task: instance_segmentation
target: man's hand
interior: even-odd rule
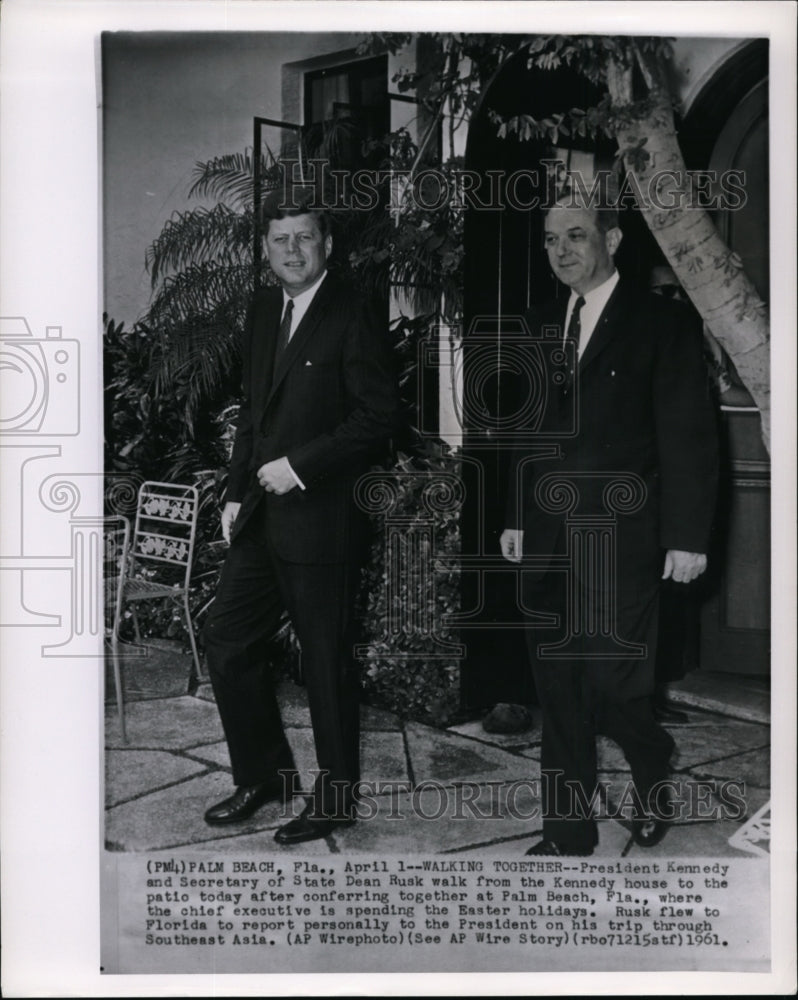
[[[667,550],[662,579],[670,578],[679,583],[688,583],[698,578],[705,570],[707,566],[707,558],[705,554],[687,552],[679,550]]]
[[[522,555],[523,538],[524,532],[520,529],[505,529],[500,537],[500,544],[503,557],[509,561],[517,563],[521,561]]]
[[[297,487],[297,482],[293,474],[289,462],[285,456],[265,464],[258,469],[257,476],[259,484],[268,492],[280,495],[284,494]]]
[[[241,507],[241,503],[229,501],[224,506],[221,516],[221,523],[223,538],[229,545],[233,525]]]

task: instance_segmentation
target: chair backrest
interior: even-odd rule
[[[139,490],[136,517],[131,547],[131,559],[135,567],[147,566],[147,575],[158,576],[159,569],[184,586],[188,585],[193,557],[198,511],[198,490],[189,485],[148,481],[142,484]]]
[[[110,632],[113,627],[116,615],[121,603],[130,545],[131,529],[130,521],[123,514],[104,517],[103,558],[103,573],[105,597],[105,615],[106,631]]]

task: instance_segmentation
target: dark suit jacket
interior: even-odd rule
[[[524,555],[550,555],[561,540],[564,516],[543,511],[535,497],[535,488],[546,473],[591,473],[578,479],[579,506],[575,513],[589,516],[606,513],[602,494],[611,473],[633,473],[645,483],[645,499],[639,511],[617,515],[619,586],[637,586],[636,567],[648,574],[667,548],[707,553],[714,508],[717,476],[716,419],[703,357],[701,332],[691,312],[682,305],[636,289],[620,280],[602,314],[580,360],[575,414],[562,405],[559,392],[550,390],[537,429],[513,455],[507,527],[524,528]],[[529,314],[526,319],[535,340],[554,327],[564,330],[566,300]],[[558,441],[562,452],[559,458],[536,459],[532,445]],[[552,386],[547,370],[545,384]],[[540,356],[549,364],[550,354]]]
[[[293,563],[328,563],[348,561],[362,534],[362,521],[353,499],[354,482],[384,450],[399,421],[398,394],[387,333],[353,289],[327,274],[275,369],[275,349],[283,302],[281,288],[266,288],[254,296],[247,315],[242,350],[243,397],[233,449],[226,500],[243,502],[232,533],[236,536],[261,502],[265,504],[268,535],[279,557]],[[267,494],[257,482],[256,472],[265,462],[285,456],[307,489],[295,488],[285,495]]]

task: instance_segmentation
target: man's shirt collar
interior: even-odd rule
[[[607,304],[619,280],[619,274],[616,269],[612,275],[601,284],[582,295],[584,302],[580,314],[579,357],[583,353],[603,311]],[[574,307],[579,294],[572,290],[568,303],[565,319],[565,329],[567,330]]]
[[[326,269],[315,283],[307,289],[293,297],[292,298],[283,287],[283,311],[289,299],[293,300],[294,306],[294,317],[299,313],[304,314],[310,304],[318,289],[328,273]]]

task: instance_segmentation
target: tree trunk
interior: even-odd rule
[[[677,137],[669,95],[664,89],[652,91],[655,106],[644,116],[622,122],[616,128],[616,137],[627,169],[638,190],[638,206],[648,226],[689,297],[713,334],[730,355],[740,376],[760,410],[763,440],[769,451],[770,423],[769,326],[767,309],[744,270],[741,260],[722,240],[707,212],[697,206]],[[613,74],[608,74],[612,102],[622,119],[625,94],[613,91]],[[644,138],[648,159],[644,161],[635,152]]]

